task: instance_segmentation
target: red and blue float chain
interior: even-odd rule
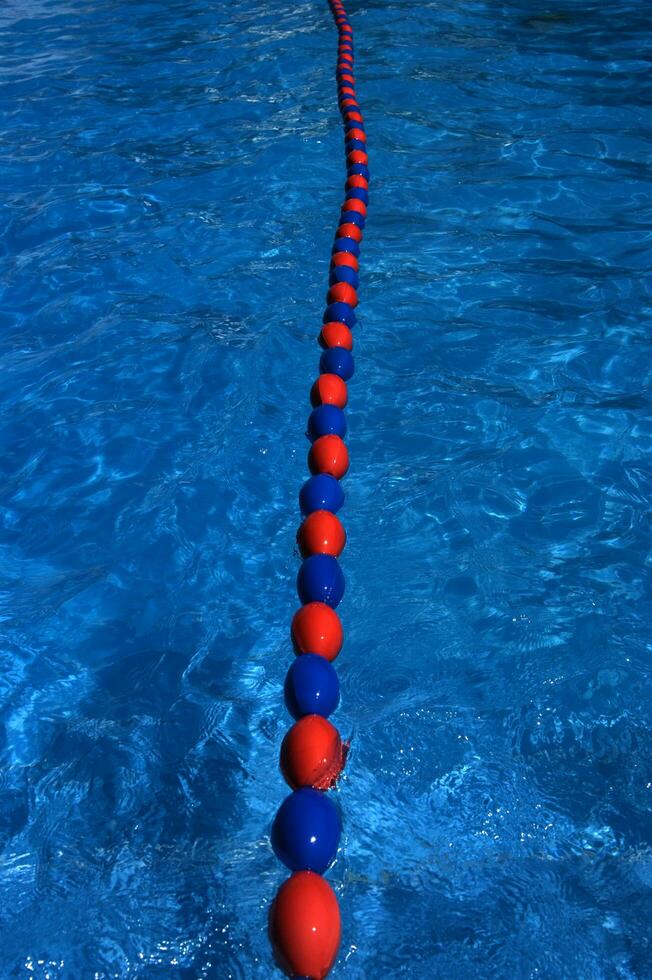
[[[309,393],[313,408],[308,421],[310,476],[298,495],[304,519],[296,536],[303,560],[296,580],[301,607],[293,617],[291,633],[296,655],[285,682],[285,702],[295,722],[282,741],[281,771],[293,791],[281,805],[272,826],[272,849],[292,873],[281,887],[270,909],[270,936],[278,965],[290,976],[318,980],[329,973],[338,953],[341,928],[338,902],[330,885],[322,877],[336,857],[341,833],[340,812],[326,793],[335,783],[344,765],[348,748],[328,718],[339,704],[339,683],[333,664],[343,645],[343,628],[335,610],[344,595],[344,577],[337,559],[346,543],[346,534],[337,514],[345,498],[339,482],[350,465],[345,443],[347,383],[354,373],[352,329],[356,322],[359,254],[368,201],[369,174],[364,124],[355,93],[353,33],[341,0],[328,0],[339,32],[337,69],[338,99],[344,125],[347,172],[344,201],[332,251],[328,294],[319,341],[324,349],[320,359],[320,374]]]

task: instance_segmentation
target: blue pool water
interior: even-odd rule
[[[6,0],[0,11],[1,164],[5,194],[0,272],[4,288],[0,341],[2,578],[0,833],[0,978],[270,978],[265,912],[284,874],[268,843],[269,824],[285,792],[276,761],[288,718],[280,701],[294,607],[296,495],[305,474],[305,419],[344,165],[333,77],[335,35],[325,2]],[[487,0],[378,3],[350,5],[375,184],[364,249],[356,376],[350,386],[345,621],[340,730],[353,741],[347,772],[336,795],[346,824],[342,850],[330,877],[340,897],[344,927],[336,978],[652,978],[652,687],[650,567],[651,448],[652,12],[640,2]]]

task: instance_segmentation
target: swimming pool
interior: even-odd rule
[[[3,579],[1,862],[1,977],[267,978],[272,974],[265,924],[267,906],[284,875],[267,842],[270,822],[286,791],[276,761],[287,719],[280,689],[291,655],[287,629],[295,604],[297,491],[305,475],[307,399],[342,177],[341,134],[333,77],[335,37],[326,3],[86,2],[10,0],[0,12],[3,184],[7,186],[1,271],[5,289],[1,344]],[[339,792],[345,843],[330,877],[339,895],[344,929],[336,977],[650,977],[652,857],[649,621],[650,373],[651,16],[642,3],[438,3],[351,4],[359,94],[364,106],[374,174],[356,338],[357,373],[350,386],[345,620],[348,647],[338,662],[344,697],[336,721],[353,746]]]

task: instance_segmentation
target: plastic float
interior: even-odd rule
[[[341,833],[341,820],[338,808],[327,794],[337,781],[346,761],[347,748],[330,718],[339,703],[339,682],[333,664],[343,646],[343,630],[336,608],[344,595],[345,583],[338,559],[346,544],[346,533],[337,513],[345,500],[340,482],[349,468],[344,410],[348,401],[347,382],[354,374],[353,338],[358,300],[360,243],[363,237],[368,201],[369,172],[364,123],[355,92],[353,33],[341,0],[328,0],[339,34],[337,68],[338,102],[343,121],[347,172],[344,198],[331,255],[329,283],[319,340],[322,350],[318,376],[311,389],[307,432],[311,445],[307,459],[311,476],[300,490],[299,502],[303,520],[296,538],[303,559],[296,581],[301,606],[292,620],[291,635],[296,657],[285,679],[285,703],[294,723],[283,740],[280,755],[281,772],[293,791],[283,802],[274,820],[270,837],[275,854],[291,873],[278,892],[270,908],[269,931],[276,962],[289,977],[320,980],[328,974],[337,957],[341,930],[339,906],[333,889],[323,877],[336,857]]]

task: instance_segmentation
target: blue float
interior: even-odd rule
[[[349,252],[359,258],[360,250],[358,243],[349,238],[339,238],[334,241],[332,252],[334,254],[338,252]]]
[[[346,196],[347,199],[351,199],[351,198],[360,200],[367,205],[369,201],[369,195],[367,190],[363,188],[352,188],[347,191]]]
[[[312,442],[321,436],[326,435],[333,434],[343,438],[346,434],[347,429],[346,418],[343,411],[334,405],[324,404],[315,408],[311,413],[308,419],[308,436]]]
[[[370,178],[370,172],[368,167],[364,164],[353,164],[351,167],[347,168],[347,176],[360,176],[364,177],[368,182]]]
[[[351,285],[357,290],[359,287],[359,275],[355,270],[347,266],[339,266],[332,269],[329,276],[329,284],[332,285],[338,282],[345,282]]]
[[[340,214],[340,224],[350,223],[354,224],[361,229],[365,229],[366,220],[364,216],[355,211],[348,211],[343,209]]]
[[[308,787],[297,790],[285,799],[277,813],[272,826],[271,839],[273,850],[280,861],[293,871],[308,870],[322,875],[332,863],[336,855],[341,833],[341,820],[337,807],[325,793]]]
[[[353,309],[348,303],[339,302],[335,302],[328,305],[325,310],[322,318],[324,323],[336,321],[345,323],[352,330],[358,320]]]
[[[339,481],[327,474],[320,474],[310,477],[303,485],[299,494],[299,502],[301,513],[306,516],[316,510],[327,510],[333,513],[338,513],[344,502],[344,493]]]
[[[336,374],[346,382],[354,375],[354,361],[353,356],[346,348],[329,348],[322,353],[320,360],[320,372]]]
[[[297,720],[307,714],[318,714],[327,718],[335,711],[339,703],[339,681],[334,666],[324,657],[310,652],[296,658],[290,667],[286,676],[284,691],[286,707],[292,716]]]
[[[305,559],[300,566],[297,578],[297,590],[301,603],[305,605],[312,602],[322,602],[334,609],[338,606],[344,594],[345,588],[345,582],[343,573],[337,559],[329,555],[323,554],[316,554]]]

